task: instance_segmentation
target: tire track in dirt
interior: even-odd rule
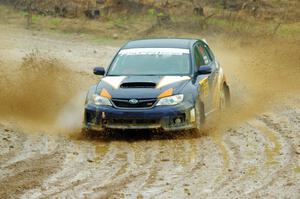
[[[275,180],[275,176],[283,170],[288,168],[290,160],[294,160],[290,150],[289,145],[284,137],[277,131],[271,129],[263,122],[259,119],[250,122],[249,124],[252,129],[249,133],[256,133],[256,140],[258,135],[263,143],[261,151],[264,155],[261,163],[255,161],[251,163],[250,154],[253,152],[244,150],[248,148],[241,147],[241,144],[245,143],[245,146],[249,145],[253,142],[244,142],[241,140],[233,140],[236,139],[249,139],[250,135],[245,130],[241,131],[238,129],[234,131],[235,135],[227,136],[230,140],[224,140],[225,143],[230,146],[236,157],[234,158],[229,158],[234,165],[234,160],[238,160],[240,162],[235,164],[240,166],[234,169],[235,174],[230,176],[229,180],[222,184],[221,189],[215,190],[214,194],[210,195],[209,198],[216,198],[228,195],[239,197],[248,198],[252,194],[267,187],[271,183]],[[245,158],[247,165],[244,165]],[[261,157],[261,154],[256,154],[260,157]],[[295,198],[295,194],[294,196],[291,198]]]
[[[45,155],[38,156],[17,162],[6,167],[3,169],[9,170],[14,175],[1,179],[0,184],[0,198],[12,198],[19,197],[27,190],[29,190],[42,185],[44,179],[49,176],[56,172],[59,168],[62,156],[57,151],[53,154]]]
[[[212,186],[217,179],[223,174],[222,167],[222,155],[220,155],[220,152],[217,147],[212,143],[214,143],[210,137],[201,137],[200,139],[186,140],[186,141],[190,147],[189,151],[193,153],[192,157],[195,157],[195,159],[186,160],[184,165],[182,165],[183,171],[178,175],[178,179],[174,182],[174,179],[170,179],[171,187],[172,192],[165,188],[166,197],[172,197],[172,195],[177,195],[182,198],[189,197],[197,198],[204,194],[212,191]],[[180,155],[184,157],[190,153],[186,151]],[[193,150],[194,146],[198,146],[196,150]]]
[[[271,157],[278,162],[270,164],[266,148],[274,150],[274,146],[289,146],[277,132],[273,132],[264,122],[260,119],[252,121],[247,126],[224,132],[221,141],[227,151],[230,162],[229,171],[224,175],[224,166],[222,151],[214,142],[210,136],[197,138],[178,140],[142,141],[130,143],[118,142],[104,143],[100,140],[90,143],[85,141],[75,144],[71,141],[68,147],[68,151],[79,151],[83,155],[89,151],[95,151],[89,158],[94,161],[88,164],[81,164],[78,169],[62,167],[69,171],[75,169],[74,173],[84,170],[90,174],[81,173],[83,178],[76,184],[76,180],[62,175],[50,184],[49,179],[44,179],[44,186],[49,190],[35,190],[44,197],[50,197],[79,196],[91,198],[137,197],[154,198],[162,198],[171,197],[175,194],[180,197],[203,197],[212,198],[230,195],[242,196],[246,198],[256,192],[264,189],[270,185],[279,172],[286,169],[286,163],[277,157],[279,156],[290,157],[284,151],[276,149],[276,154]],[[76,165],[74,159],[65,158],[64,164]],[[60,184],[69,184],[69,186],[58,186],[56,192],[48,191]],[[98,163],[99,157],[96,151],[100,144],[101,161]],[[76,161],[86,161],[86,157],[78,157]],[[244,136],[247,131],[254,136]],[[51,177],[59,176],[60,170]],[[254,141],[258,141],[258,145],[253,145]],[[251,159],[259,159],[251,163]],[[159,146],[157,150],[152,145]],[[269,136],[270,132],[276,135]],[[104,146],[109,143],[109,148]],[[173,153],[165,153],[170,150]],[[271,143],[268,138],[273,139]],[[275,141],[274,136],[278,136]],[[241,186],[236,187],[237,183]],[[215,160],[210,157],[214,156]],[[179,166],[181,169],[176,170]]]
[[[293,198],[300,198],[300,170],[299,172],[300,159],[299,158],[300,154],[298,150],[300,149],[300,135],[299,137],[300,128],[299,124],[300,120],[300,109],[289,107],[288,110],[279,115],[264,115],[259,119],[264,122],[267,127],[273,131],[280,133],[280,135],[284,137],[286,142],[285,147],[289,147],[289,158],[286,164],[281,167],[277,172],[273,174],[273,177],[269,184],[252,194],[252,196],[259,197],[263,197],[270,196],[268,197]],[[283,193],[287,189],[290,191],[287,193]],[[273,190],[273,191],[268,193],[268,190]]]
[[[133,184],[134,188],[135,186],[139,180],[139,179],[135,178],[138,176],[142,180],[146,174],[146,168],[141,169],[140,165],[136,162],[140,160],[135,158],[136,156],[137,151],[131,150],[131,145],[128,146],[128,144],[120,143],[118,148],[121,153],[119,154],[122,156],[116,157],[115,161],[122,162],[122,165],[117,172],[113,173],[112,174],[109,178],[110,179],[104,180],[108,183],[102,183],[102,185],[93,188],[93,194],[90,196],[99,194],[100,196],[104,197],[113,192],[114,193],[111,197],[119,195],[130,195],[130,193],[126,193],[126,191],[121,189],[123,188],[124,189],[131,184]],[[126,158],[124,158],[124,157],[124,152],[125,150]],[[147,164],[151,166],[151,163],[147,162],[149,163]],[[94,183],[94,187],[96,184],[98,183]],[[148,163],[143,161],[142,161],[144,163]],[[118,183],[121,182],[123,183]]]
[[[12,159],[16,156],[22,151],[24,147],[24,143],[26,139],[26,136],[23,134],[14,131],[17,131],[2,127],[0,131],[1,131],[0,136],[0,144],[1,148],[0,153],[0,165],[3,165],[4,164],[11,159]],[[0,172],[1,174],[1,169]],[[1,180],[1,176],[0,178]]]
[[[115,156],[115,150],[111,150],[110,146],[106,146],[104,150],[100,153],[94,152],[97,150],[94,146],[89,143],[79,141],[73,142],[68,141],[67,146],[65,145],[66,150],[71,152],[66,156],[66,158],[64,162],[63,169],[44,182],[45,186],[47,187],[47,191],[39,190],[35,190],[41,193],[43,197],[54,197],[58,195],[64,196],[74,195],[72,189],[76,189],[80,190],[80,188],[85,186],[89,184],[92,180],[97,179],[97,175],[92,175],[97,172],[102,175],[100,179],[105,179],[105,168],[108,173],[107,164],[111,164]],[[105,162],[105,165],[102,163]]]
[[[117,177],[117,179],[122,179],[120,180],[128,179],[128,182],[123,184],[124,188],[123,190],[117,190],[123,194],[128,197],[137,197],[136,193],[132,193],[132,189],[141,189],[141,186],[142,188],[144,184],[146,184],[149,177],[153,177],[153,173],[151,173],[151,169],[156,166],[154,161],[157,154],[158,149],[149,146],[150,143],[145,141],[139,141],[141,142],[126,144],[125,146],[130,154],[131,154],[128,159],[128,168],[126,168],[126,173],[125,173],[121,176]],[[135,178],[135,176],[139,176],[139,178]],[[111,186],[115,186],[114,182]],[[132,180],[133,177],[136,180]]]
[[[120,147],[110,143],[110,148],[113,150],[107,149],[107,153],[101,158],[100,165],[97,161],[99,158],[98,154],[94,158],[90,156],[90,166],[85,166],[83,163],[79,168],[74,171],[74,168],[72,168],[75,173],[83,170],[88,172],[90,174],[85,174],[81,172],[82,177],[83,177],[77,185],[71,186],[79,190],[85,190],[87,195],[91,192],[97,192],[100,185],[102,191],[103,193],[104,188],[109,191],[108,187],[111,182],[115,182],[124,181],[124,179],[129,179],[129,176],[134,176],[130,174],[127,175],[129,169],[131,170],[135,168],[129,165],[133,165],[133,161],[128,161],[134,158],[127,158],[130,156],[128,151],[123,152],[125,148]],[[61,176],[58,182],[52,182],[55,184],[66,184],[66,182],[77,182],[73,179],[69,179],[65,176]],[[54,196],[57,194],[64,194],[69,195],[68,191],[69,190],[61,186],[62,191],[56,192],[51,195]],[[98,146],[98,143],[94,143],[93,145],[87,145],[86,147],[94,148],[94,145]],[[68,162],[65,164],[74,164],[74,162]],[[83,151],[82,149],[78,149],[78,151]],[[68,194],[63,193],[65,190]],[[101,184],[98,180],[102,180]],[[80,157],[78,161],[82,160]],[[66,168],[67,171],[71,169]],[[82,146],[83,143],[79,144]],[[115,185],[113,187],[117,188]],[[104,162],[104,165],[101,163]],[[121,184],[124,185],[124,183]]]
[[[121,197],[142,196],[147,198],[160,197],[170,197],[175,194],[181,197],[201,197],[214,198],[226,194],[231,190],[230,195],[234,195],[232,191],[239,195],[247,196],[270,185],[279,172],[284,172],[278,168],[286,169],[278,157],[282,152],[282,146],[290,146],[282,140],[282,130],[273,131],[274,126],[270,125],[269,115],[264,115],[262,119],[252,121],[245,126],[222,133],[219,140],[225,148],[221,148],[213,142],[214,136],[181,139],[176,137],[170,140],[131,142],[115,141],[106,143],[100,140],[91,142],[66,140],[59,138],[51,137],[47,138],[53,149],[47,152],[56,151],[60,148],[69,152],[64,156],[62,166],[63,170],[58,170],[50,175],[42,178],[43,188],[28,192],[27,196],[38,195],[42,197],[68,196],[72,195],[75,197],[79,195],[86,197],[108,196]],[[24,151],[20,155],[26,163],[39,156],[31,151],[43,151],[40,145],[44,145],[43,136],[29,136]],[[228,168],[232,171],[224,173],[225,164],[222,153],[226,149],[230,163]],[[10,160],[10,164],[21,169],[25,167],[21,164],[17,164],[19,157]],[[260,167],[247,166],[254,157],[261,159],[251,163]],[[259,145],[248,148],[243,146],[251,145],[254,141],[258,141]],[[74,175],[81,175],[81,180],[74,180]],[[270,153],[273,160],[278,162],[270,164]],[[251,183],[253,191],[245,188]],[[31,143],[42,143],[34,148]],[[281,156],[290,157],[285,152]],[[14,172],[3,169],[8,173],[12,174]],[[283,122],[274,120],[274,124]],[[254,181],[261,182],[256,186]],[[147,183],[147,179],[151,179],[151,183]],[[236,184],[240,184],[239,188],[235,188]],[[86,163],[89,158],[92,163]],[[76,160],[79,164],[76,169]],[[175,170],[179,167],[184,170]],[[15,178],[6,178],[10,181]],[[213,179],[213,173],[217,174]],[[54,147],[53,142],[58,144]],[[261,176],[262,172],[266,175]],[[214,156],[215,160],[210,157]],[[155,177],[151,178],[151,174]],[[137,182],[145,182],[140,184]]]

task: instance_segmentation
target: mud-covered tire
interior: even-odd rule
[[[225,95],[226,101],[226,106],[227,108],[230,107],[231,103],[231,97],[230,90],[229,86],[225,85],[224,86]]]
[[[82,132],[81,130],[82,135],[86,138],[90,138],[88,139],[93,138],[96,136],[96,132],[94,131],[88,130],[90,129],[82,128]]]
[[[205,108],[203,102],[202,102],[198,100],[197,101],[195,105],[195,112],[196,126],[195,130],[199,132],[202,130],[205,123]]]
[[[221,111],[225,111],[229,106],[230,108],[230,91],[228,86],[227,85],[223,85],[220,91],[219,107],[220,112]]]

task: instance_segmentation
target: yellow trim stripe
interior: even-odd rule
[[[208,80],[208,77],[206,77],[200,81],[199,84],[201,85],[205,84]]]

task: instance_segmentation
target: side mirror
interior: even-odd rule
[[[93,71],[94,74],[96,75],[103,76],[105,73],[105,69],[102,67],[95,67]]]
[[[199,75],[205,75],[213,73],[212,72],[212,68],[208,66],[207,66],[203,65],[205,66],[200,66],[198,72]]]

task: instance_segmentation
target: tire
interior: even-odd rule
[[[198,100],[197,101],[195,107],[195,112],[196,126],[195,130],[198,132],[200,132],[202,130],[205,123],[205,110],[203,102],[202,102]]]
[[[82,132],[81,130],[83,136],[86,138],[91,139],[95,137],[96,136],[96,132],[85,128],[82,128]]]
[[[226,85],[224,85],[225,92],[226,102],[226,106],[227,108],[231,106],[231,99],[230,88]]]
[[[230,105],[230,91],[228,86],[224,84],[222,87],[221,91],[220,92],[219,106],[219,110],[221,111],[225,111]]]

